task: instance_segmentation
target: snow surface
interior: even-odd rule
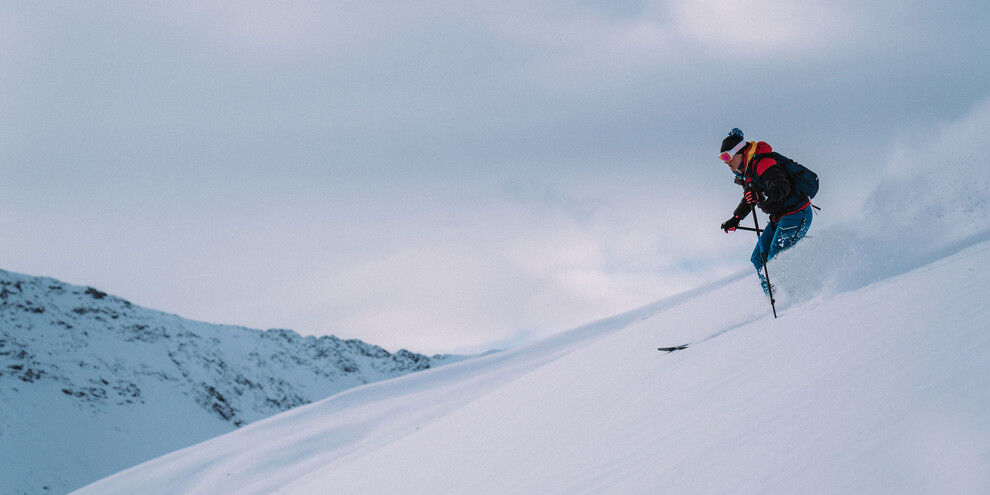
[[[739,298],[753,283],[749,276],[586,327],[532,347],[485,357],[347,391],[321,402],[298,408],[110,477],[76,493],[282,493],[287,494],[354,493],[990,493],[990,409],[989,308],[978,300],[990,293],[990,242],[983,242],[937,262],[854,291],[783,308],[781,319],[772,320],[759,298]],[[656,346],[690,343],[689,349],[668,354],[655,351]]]

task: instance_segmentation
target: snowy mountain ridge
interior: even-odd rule
[[[303,337],[290,330],[275,329],[264,331],[198,322],[144,308],[91,287],[73,286],[51,278],[25,276],[0,270],[0,398],[5,407],[0,412],[0,459],[4,480],[0,494],[63,492],[150,458],[207,439],[280,412],[318,400],[351,387],[419,371],[458,359],[450,356],[426,356],[403,350],[393,353],[358,340],[344,340],[334,337]]]

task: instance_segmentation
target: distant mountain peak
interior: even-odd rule
[[[395,353],[359,340],[343,340],[334,336],[304,337],[288,329],[259,330],[198,322],[138,306],[93,287],[70,285],[51,278],[22,275],[0,270],[0,398],[8,407],[0,426],[0,463],[13,468],[11,479],[23,484],[12,489],[31,493],[43,487],[70,489],[161,454],[219,435],[262,418],[324,398],[352,387],[424,370],[456,359],[451,357],[422,355],[403,350]],[[56,444],[41,445],[50,430],[72,431]],[[21,452],[40,452],[35,458],[24,458]],[[100,438],[99,447],[83,440],[90,438]]]

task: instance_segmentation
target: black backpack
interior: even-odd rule
[[[752,163],[754,164],[765,158],[773,158],[778,164],[782,165],[794,184],[796,193],[800,195],[806,196],[810,199],[816,195],[819,189],[819,180],[817,174],[797,162],[775,152],[754,155]]]

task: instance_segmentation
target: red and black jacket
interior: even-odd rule
[[[768,154],[773,151],[770,145],[762,142],[751,142],[740,151],[743,155],[745,167],[741,178],[744,188],[758,191],[762,199],[757,205],[765,212],[770,215],[772,221],[777,221],[781,217],[798,211],[810,205],[809,197],[797,193],[791,180],[784,168],[773,157],[760,155]],[[752,209],[743,197],[733,214],[740,218],[745,218]]]

